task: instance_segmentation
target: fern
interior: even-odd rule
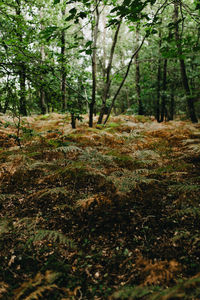
[[[43,296],[45,292],[51,292],[56,289],[58,289],[58,286],[54,284],[50,285],[45,285],[37,287],[37,289],[33,292],[24,298],[24,300],[35,300],[44,299]],[[21,298],[17,298],[15,299],[19,299]]]
[[[105,155],[96,150],[93,149],[89,147],[87,147],[83,152],[79,158],[79,160],[88,162],[89,163],[93,166],[95,167],[102,164],[105,165],[112,165],[113,167],[114,162],[112,157],[108,155]]]
[[[12,223],[5,218],[6,219],[2,219],[0,222],[0,237],[5,234],[9,232],[12,226]]]
[[[65,244],[71,248],[75,248],[75,245],[73,241],[69,239],[63,234],[57,231],[49,230],[38,230],[28,241],[27,243],[34,243],[38,241],[46,241],[46,240],[50,241],[57,242],[60,244]]]
[[[52,290],[59,289],[57,285],[52,283],[60,276],[60,273],[54,273],[50,271],[46,271],[44,275],[40,273],[37,273],[35,277],[26,282],[25,282],[17,289],[15,291],[14,299],[17,300],[21,299],[22,296],[24,300],[34,300],[32,299],[38,300],[42,298],[43,298],[45,292],[49,291],[51,292]]]
[[[50,189],[46,190],[42,193],[39,195],[38,196],[39,200],[40,199],[47,196],[53,195],[57,196],[61,194],[65,196],[67,196],[69,192],[63,187],[57,187]]]
[[[200,217],[200,208],[198,207],[190,207],[176,211],[176,213],[174,215],[182,217],[182,216],[186,217],[184,216]]]
[[[172,192],[187,193],[196,192],[200,191],[200,187],[199,185],[191,184],[178,184],[176,185],[171,185],[169,188],[171,191]]]
[[[99,194],[95,194],[95,195],[89,197],[85,199],[81,199],[77,201],[76,206],[76,207],[80,208],[84,210],[88,209],[93,205],[97,205],[97,207],[105,206],[107,205],[111,205],[112,203],[112,201],[107,197],[103,195]]]
[[[3,294],[7,293],[8,288],[8,284],[6,284],[6,283],[1,281],[0,284],[0,298],[3,299]]]
[[[113,172],[110,178],[114,183],[117,188],[118,186],[119,191],[124,192],[129,192],[135,189],[141,188],[140,187],[140,185],[143,184],[149,185],[154,183],[159,182],[155,179],[148,178],[145,176],[139,175],[134,172],[127,170],[118,170],[120,171]]]
[[[52,152],[62,152],[66,154],[68,153],[81,152],[82,152],[82,149],[76,146],[72,145],[68,146],[64,146],[58,147],[57,148],[52,150]]]

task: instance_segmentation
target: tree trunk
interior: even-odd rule
[[[161,60],[159,57],[158,62],[157,79],[157,91],[156,108],[156,118],[157,122],[160,122],[160,97],[161,81]],[[161,30],[159,30],[159,56],[160,54],[160,50],[162,41],[161,38]]]
[[[135,56],[136,73],[135,75],[136,85],[136,89],[138,104],[138,114],[140,115],[144,115],[144,111],[141,98],[141,94],[140,81],[140,70],[139,55],[139,51]],[[137,24],[136,29],[136,38],[137,46],[139,43],[139,27]]]
[[[19,73],[19,81],[20,89],[19,94],[20,98],[19,103],[19,113],[26,116],[27,115],[26,102],[26,70],[25,72],[26,67],[24,62],[20,62],[19,66],[19,70],[18,75]],[[21,15],[21,0],[16,0],[17,5],[15,8],[16,15],[19,16]],[[20,46],[22,45],[23,41],[23,33],[20,28],[17,28],[17,34],[19,41]]]
[[[112,99],[111,105],[110,105],[107,116],[104,122],[105,125],[108,120],[110,115],[113,107],[115,103],[115,101],[117,98],[121,90],[121,89],[123,86],[129,73],[131,65],[132,65],[133,60],[142,47],[146,38],[146,34],[143,38],[143,39],[140,45],[132,55],[132,56],[127,67],[127,69],[123,79],[122,79],[121,83],[114,96]]]
[[[23,116],[27,116],[26,101],[26,79],[25,66],[23,63],[20,67],[19,75],[20,91],[19,93],[20,97],[19,110],[20,114],[25,115]]]
[[[66,98],[66,75],[65,62],[66,46],[66,42],[65,31],[63,28],[61,35],[61,85],[62,103],[62,110],[65,111],[67,107]],[[62,10],[62,15],[64,19],[66,12],[65,6]]]
[[[75,118],[74,113],[71,113],[71,123],[72,129],[75,129],[76,127],[76,116]]]
[[[44,88],[43,79],[41,75],[41,79],[40,96],[40,104],[41,114],[45,114],[47,113],[47,109],[49,108],[47,108],[46,99],[46,94]],[[45,60],[45,49],[43,44],[40,49],[41,59],[41,64],[43,64]],[[40,12],[40,18],[42,22],[43,15],[43,11],[41,7]],[[44,27],[42,24],[41,27],[42,31],[44,28]]]
[[[106,103],[108,96],[110,88],[111,82],[110,76],[112,65],[113,58],[115,49],[117,42],[119,32],[121,24],[121,22],[120,22],[117,27],[114,37],[113,42],[111,48],[111,50],[108,65],[106,71],[106,81],[104,86],[104,90],[102,100],[102,104],[98,121],[98,124],[101,124],[103,120],[103,115],[104,117],[106,107]]]
[[[183,58],[182,57],[182,51],[181,40],[179,34],[178,16],[179,14],[179,5],[180,5],[178,1],[175,1],[174,4],[174,14],[175,32],[175,36],[178,54],[179,55],[180,67],[181,72],[182,82],[187,98],[187,104],[190,118],[193,123],[197,123],[198,121],[197,117],[196,116],[194,104],[194,98],[192,97],[186,70],[185,62]]]
[[[169,116],[169,120],[173,120],[174,118],[174,91],[172,88],[171,93],[170,105]]]
[[[167,59],[164,60],[163,73],[163,82],[162,91],[163,91],[161,103],[161,113],[160,122],[163,122],[164,120],[166,109],[166,96],[165,92],[166,94],[167,84]]]
[[[96,52],[98,34],[99,18],[99,12],[98,7],[97,0],[96,0],[94,6],[95,4],[95,16],[94,14],[95,27],[91,29],[93,29],[93,47],[94,47],[92,55],[92,98],[90,103],[89,104],[89,127],[93,127],[93,118],[94,108],[96,101],[96,72],[97,68],[96,63],[96,56],[97,50]]]

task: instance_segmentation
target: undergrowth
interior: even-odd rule
[[[17,132],[14,123],[4,120],[4,116],[0,116],[0,209],[0,299],[86,299],[148,299],[152,300],[181,299],[200,299],[200,237],[200,216],[199,195],[200,189],[199,126],[182,121],[159,124],[149,118],[129,116],[120,116],[111,118],[111,122],[104,126],[97,126],[91,129],[86,126],[86,120],[75,130],[71,130],[68,116],[54,114],[24,118],[19,134],[20,145],[14,136]]]

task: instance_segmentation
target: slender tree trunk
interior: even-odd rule
[[[20,91],[20,101],[19,110],[20,114],[25,115],[23,116],[27,116],[26,101],[26,79],[25,66],[23,63],[20,67],[19,75]]]
[[[174,118],[174,102],[175,104],[174,97],[174,90],[173,89],[171,90],[170,105],[169,116],[169,120],[173,120]]]
[[[90,103],[89,104],[89,127],[93,127],[93,120],[94,108],[96,101],[96,70],[97,72],[96,58],[97,50],[96,52],[98,34],[99,18],[99,12],[98,7],[97,0],[95,0],[95,15],[94,17],[95,25],[93,29],[93,47],[94,47],[92,55],[92,98]]]
[[[139,55],[139,51],[135,56],[136,73],[135,74],[136,85],[136,89],[138,104],[138,114],[140,115],[144,115],[144,111],[142,102],[141,97],[140,79],[140,70]],[[139,27],[137,24],[136,31],[136,38],[137,46],[139,43]]]
[[[62,110],[65,111],[67,107],[66,98],[66,75],[65,62],[66,46],[66,42],[65,31],[63,28],[61,35],[61,85],[62,103]],[[63,18],[64,18],[66,14],[66,10],[63,6],[62,13]]]
[[[143,38],[143,39],[140,45],[132,55],[132,56],[127,67],[127,69],[123,79],[122,79],[121,83],[114,96],[112,99],[112,101],[108,111],[108,113],[104,122],[105,125],[108,120],[110,115],[113,107],[118,96],[125,82],[130,70],[130,68],[135,57],[142,47],[146,38],[146,34]]]
[[[75,129],[76,127],[76,116],[75,118],[74,113],[71,113],[71,123],[72,129]]]
[[[19,73],[18,71],[19,77],[19,81],[20,89],[19,94],[20,98],[19,103],[19,113],[26,116],[27,115],[26,100],[26,67],[24,62],[20,62],[19,67]],[[16,3],[17,5],[15,9],[17,17],[21,15],[21,0],[16,0]],[[21,30],[21,28],[17,28],[17,34],[19,41],[20,45],[22,45],[23,41],[23,33]]]
[[[118,37],[121,24],[121,21],[118,25],[116,30],[115,33],[113,41],[111,48],[111,50],[108,65],[106,71],[106,81],[104,86],[104,90],[102,100],[102,104],[98,121],[98,124],[101,124],[103,120],[103,115],[104,117],[106,107],[106,103],[108,96],[110,88],[111,82],[110,76],[112,65],[113,58],[115,49],[117,42]]]
[[[164,60],[163,73],[163,82],[162,91],[163,91],[161,103],[161,113],[160,122],[163,122],[164,120],[166,109],[166,96],[165,92],[166,94],[167,84],[167,59]]]
[[[41,75],[41,79],[40,96],[40,104],[41,114],[46,114],[48,109],[47,107],[46,100],[47,99],[46,94],[44,88],[43,79]],[[45,49],[43,44],[40,49],[41,59],[41,64],[44,64],[45,58]],[[41,7],[40,12],[40,18],[42,22],[43,15],[43,11]],[[42,31],[44,28],[43,23],[41,26]]]
[[[161,81],[161,60],[159,57],[158,62],[157,79],[157,91],[156,108],[156,118],[157,122],[160,122],[160,97]],[[159,30],[159,56],[160,54],[160,50],[162,42],[161,37],[161,30]]]
[[[181,40],[179,34],[178,15],[179,17],[179,2],[176,0],[174,3],[174,14],[175,32],[175,36],[177,48],[179,56],[180,66],[182,81],[183,86],[187,97],[187,104],[190,118],[193,123],[197,123],[198,121],[197,117],[196,116],[194,104],[194,98],[192,97],[186,70],[185,62],[183,58],[181,58],[182,54],[182,49]]]

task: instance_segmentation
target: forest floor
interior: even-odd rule
[[[200,299],[200,138],[200,125],[184,121],[175,121],[159,124],[150,118],[135,116],[114,116],[106,126],[96,125],[92,128],[88,128],[86,120],[78,124],[77,129],[71,129],[68,115],[50,114],[52,115],[25,117],[18,123],[8,116],[0,116],[0,299],[27,299],[153,299]]]

